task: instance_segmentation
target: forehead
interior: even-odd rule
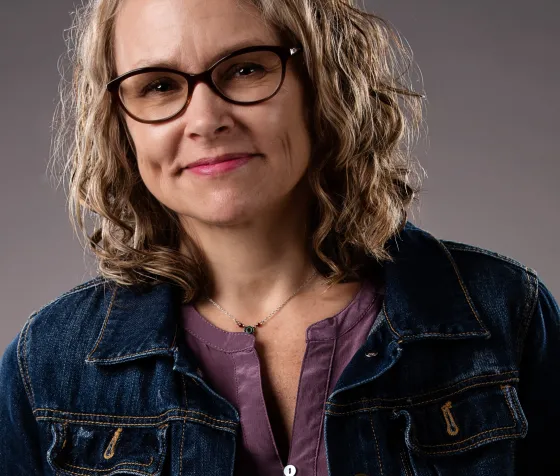
[[[114,36],[114,51],[118,74],[143,66],[160,65],[171,66],[191,72],[201,71],[225,54],[235,49],[260,44],[278,44],[279,39],[274,28],[266,24],[255,7],[242,0],[123,0],[116,18]]]

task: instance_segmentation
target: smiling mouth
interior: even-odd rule
[[[251,157],[260,154],[250,153],[233,153],[231,154],[226,154],[219,156],[211,158],[203,159],[194,162],[186,166],[186,168],[191,168],[208,165],[214,165],[218,163],[234,160],[247,157]]]
[[[257,157],[257,153],[252,155],[248,155],[240,156],[229,159],[219,161],[212,163],[204,163],[199,165],[189,166],[183,169],[183,170],[192,172],[198,175],[210,176],[223,174],[243,166],[253,159]]]

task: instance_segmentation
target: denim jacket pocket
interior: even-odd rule
[[[505,439],[524,438],[527,432],[527,421],[520,404],[515,387],[508,385],[493,385],[477,388],[421,405],[394,412],[395,417],[404,416],[406,420],[405,439],[407,447],[414,453],[425,456],[442,456],[459,454],[492,442]]]
[[[163,425],[150,427],[128,426],[103,426],[85,423],[67,422],[63,423],[55,422],[51,424],[52,443],[47,454],[47,459],[57,476],[107,476],[120,475],[157,476],[161,475],[166,453],[168,425]]]

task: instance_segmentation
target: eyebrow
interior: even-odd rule
[[[251,46],[264,46],[269,44],[255,39],[248,40],[245,40],[225,48],[214,54],[206,64],[205,69],[216,63],[220,59],[238,50]],[[180,66],[176,59],[168,58],[170,59],[159,59],[143,58],[133,64],[130,70],[146,67],[161,67],[175,69],[180,69]]]

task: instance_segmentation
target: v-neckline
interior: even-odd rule
[[[312,461],[315,468],[317,464],[318,448],[322,434],[322,422],[324,418],[324,401],[327,397],[332,378],[332,368],[337,339],[349,331],[361,321],[365,314],[369,314],[378,293],[373,283],[365,281],[348,305],[336,314],[316,322],[307,328],[305,347],[300,364],[292,423],[292,434],[288,441],[284,426],[280,434],[278,422],[282,422],[282,418],[270,419],[270,413],[279,407],[277,398],[274,405],[269,404],[270,398],[265,398],[265,388],[262,372],[262,360],[255,347],[255,336],[241,332],[229,332],[216,327],[202,316],[194,306],[186,305],[183,311],[184,329],[203,346],[199,349],[207,353],[212,349],[220,351],[231,361],[234,374],[235,390],[229,391],[231,401],[240,412],[245,447],[250,451],[264,452],[258,456],[259,461],[267,453],[263,445],[270,444],[270,449],[277,463],[269,461],[268,465],[277,465],[283,470],[286,464],[294,464],[292,460],[302,458],[295,450],[296,444],[300,451],[303,444],[314,448],[313,454],[306,454],[306,460]],[[321,409],[316,402],[311,404],[318,415],[305,414],[299,417],[303,407],[310,405],[310,401],[321,397]],[[258,369],[258,378],[249,389],[250,382],[238,382],[239,372],[248,372],[256,378]],[[309,420],[315,420],[313,442],[301,441],[309,430]],[[317,390],[312,399],[309,393],[303,394],[304,387],[318,378],[321,382],[313,383],[313,387]],[[214,383],[219,387],[221,378],[216,374]],[[246,434],[245,427],[251,432],[256,432],[259,436]],[[313,366],[320,366],[314,371]],[[262,406],[259,411],[259,400]],[[268,438],[263,437],[268,432]]]

